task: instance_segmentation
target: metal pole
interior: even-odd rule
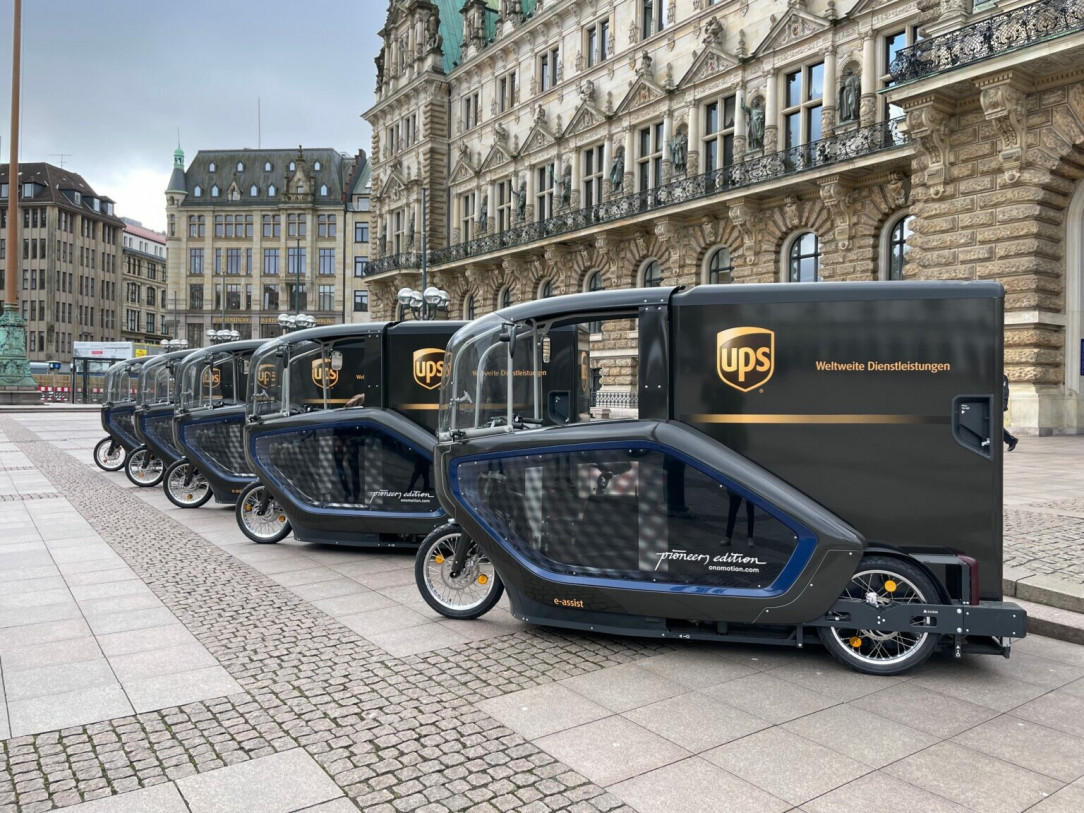
[[[299,235],[296,239],[296,250],[295,263],[296,275],[295,298],[295,315],[299,315],[300,308],[301,262],[301,241]]]
[[[13,47],[11,106],[11,132],[9,146],[9,154],[7,222],[7,247],[4,310],[16,311],[18,306],[17,290],[18,249],[18,219],[19,161],[18,143],[19,137],[21,45],[21,0],[14,0]]]
[[[429,307],[424,297],[427,285],[427,190],[424,186],[421,191],[421,269],[422,277],[421,284],[423,297],[422,308],[422,318],[427,320]]]

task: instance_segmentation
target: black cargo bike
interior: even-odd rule
[[[101,424],[108,436],[96,444],[93,454],[96,465],[104,471],[115,472],[124,469],[128,455],[140,446],[134,425],[138,375],[147,358],[137,358],[119,362],[109,367],[104,376],[101,414]]]
[[[180,458],[181,452],[177,449],[173,435],[173,420],[177,397],[175,377],[178,366],[190,351],[181,350],[149,358],[142,366],[138,379],[134,417],[134,431],[141,444],[126,457],[125,472],[131,482],[140,487],[152,487],[161,483],[167,467]]]
[[[437,493],[452,522],[433,531],[418,550],[417,583],[426,601],[445,616],[471,619],[489,610],[507,588],[513,614],[530,623],[616,634],[805,646],[819,640],[838,661],[865,673],[894,675],[920,664],[936,650],[1009,655],[1011,640],[1026,635],[1026,612],[1002,599],[1002,453],[1001,448],[1002,288],[992,283],[839,283],[833,284],[737,285],[602,292],[549,299],[513,307],[472,322],[449,342],[435,461]],[[544,393],[541,372],[552,332],[585,323],[596,340],[579,349],[579,368],[592,389],[585,402]],[[635,336],[635,346],[623,355],[606,339]]]

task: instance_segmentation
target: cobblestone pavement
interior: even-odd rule
[[[895,808],[921,810],[1037,810],[1043,813],[1084,809],[1084,648],[1036,637],[1019,642],[1012,659],[939,657],[904,678],[873,679],[845,671],[820,652],[709,645],[671,647],[650,641],[569,634],[524,626],[500,607],[476,623],[443,621],[425,607],[413,587],[412,558],[290,543],[267,548],[246,543],[227,509],[175,510],[158,490],[135,490],[121,474],[102,474],[88,462],[100,433],[94,416],[0,417],[0,688],[0,797],[0,810],[35,811],[85,803],[81,813],[128,811],[460,811],[810,811]],[[1025,513],[1056,519],[1060,509],[1027,505]],[[1054,492],[1045,503],[1073,498]]]

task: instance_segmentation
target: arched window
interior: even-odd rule
[[[211,163],[210,161],[208,168],[209,172],[213,172],[212,173],[216,171],[216,163],[212,161]]]
[[[541,299],[551,298],[554,294],[552,279],[547,279],[540,285],[538,298]]]
[[[271,162],[265,162],[264,167],[264,172],[268,172],[272,171],[272,166]]]
[[[219,187],[216,185],[212,185],[210,193],[212,197],[219,197]]]
[[[268,197],[276,197],[276,188],[274,184],[271,184],[268,188]]]
[[[790,245],[788,255],[788,280],[792,282],[815,282],[820,281],[821,267],[821,249],[818,235],[813,232],[805,232],[794,238]]]
[[[713,252],[710,256],[706,270],[706,284],[726,284],[731,282],[733,269],[731,253],[728,247],[721,247]]]
[[[194,197],[202,197],[202,187],[198,185],[194,188],[193,193]]]
[[[243,172],[244,170],[244,163],[239,161],[236,166],[236,171],[239,172]]]
[[[250,189],[250,197],[257,197],[259,193],[258,187],[256,185],[252,185]]]
[[[642,287],[660,287],[663,281],[663,276],[659,262],[655,259],[651,259],[644,264],[642,275]]]
[[[907,242],[912,233],[914,220],[913,216],[905,214],[893,222],[890,226],[887,233],[885,273],[885,278],[889,280],[902,280],[905,276],[905,270],[909,248]]]
[[[314,164],[314,171],[319,171],[321,168],[321,162],[319,161],[315,161]]]
[[[464,310],[464,317],[468,320],[474,320],[476,317],[476,301],[475,296],[471,293],[466,300]]]
[[[498,299],[498,306],[500,309],[511,307],[514,301],[513,299],[511,285],[508,285],[503,288],[500,293]]]
[[[328,194],[328,187],[325,185],[321,185],[320,190],[320,196],[327,196]]]
[[[292,161],[289,164],[289,171],[293,172],[294,171],[296,170],[296,163]]]

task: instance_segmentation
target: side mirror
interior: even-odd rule
[[[517,337],[516,327],[514,323],[505,323],[502,328],[499,338],[500,341],[508,343],[509,347],[509,357],[514,359]]]

